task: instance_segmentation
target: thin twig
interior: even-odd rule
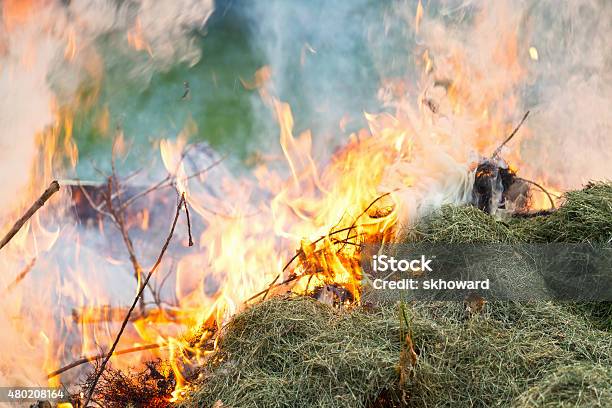
[[[28,264],[6,288],[5,291],[8,292],[12,291],[30,272],[32,269],[35,263],[37,258],[35,256]]]
[[[128,198],[122,205],[123,209],[127,208],[130,205],[137,200],[157,190],[172,187],[176,182],[175,178],[169,173],[164,178],[146,189]],[[183,182],[199,176],[209,171],[213,168],[221,163],[227,156],[223,156],[205,168],[197,171],[180,179]],[[102,209],[106,205],[106,201],[96,205],[92,200],[88,199],[90,206],[97,212],[107,215]],[[77,179],[75,180],[67,180],[67,182],[75,182],[82,188],[83,185],[98,185],[93,182],[84,182]],[[113,192],[112,199],[114,200],[125,191],[118,186],[117,191]],[[140,169],[125,178],[121,179],[123,183],[135,177],[142,169]],[[98,173],[106,178],[106,176],[102,170],[95,168]],[[184,159],[185,153],[183,153],[181,161]],[[185,150],[187,153],[189,146]]]
[[[153,291],[152,292],[155,304],[161,309],[162,308],[162,304],[163,302],[161,298],[161,294],[166,281],[172,273],[174,270],[175,265],[174,264],[174,260],[170,261],[172,262],[170,268],[168,268],[168,271],[157,285],[156,283]]]
[[[117,182],[114,163],[112,166],[113,172],[112,176],[108,178],[108,193],[104,195],[107,203],[107,207],[119,230],[127,250],[130,261],[134,271],[134,276],[138,285],[142,285],[142,268],[136,256],[135,250],[127,228],[125,222],[124,211],[121,206],[120,196],[116,196],[119,203],[119,210],[115,209],[112,198],[113,192],[113,183],[116,191],[119,188]],[[141,313],[144,313],[144,298],[141,297],[140,304]]]
[[[118,226],[112,214],[108,212],[101,209],[102,208],[102,204],[98,205],[95,204],[92,197],[89,194],[84,187],[84,186],[79,183],[79,187],[84,196],[93,210],[98,213],[105,216],[111,220],[114,224]]]
[[[122,321],[127,308],[123,307],[114,307],[111,305],[103,305],[96,308],[72,308],[72,320],[80,324],[94,324],[104,322]],[[172,308],[164,308],[161,300],[158,302],[154,301],[145,303],[145,306],[154,304],[155,308],[145,308],[144,312],[136,313],[135,311],[130,318],[131,323],[132,322],[152,316],[161,315],[170,321],[177,321],[180,317],[180,310],[173,305],[168,305]]]
[[[350,233],[351,229],[355,226],[356,222],[365,214],[366,214],[369,209],[377,202],[381,199],[391,194],[393,192],[387,192],[377,197],[355,218],[350,228],[347,233],[347,238],[344,240],[348,240],[349,238]],[[393,190],[396,191],[398,190]],[[344,249],[344,244],[343,247]]]
[[[48,188],[44,192],[32,205],[26,212],[14,225],[8,233],[4,236],[0,242],[0,249],[2,249],[19,231],[23,226],[45,203],[48,199],[60,189],[60,184],[56,181],[52,181]]]
[[[188,237],[189,241],[188,243],[189,247],[193,246],[194,244],[193,240],[192,233],[191,223],[189,210],[187,201],[184,197],[184,207],[187,221],[188,231]]]
[[[281,274],[280,274],[276,276],[276,277],[270,284],[263,294],[262,302],[264,300],[265,300],[270,291],[281,276]],[[250,300],[253,298],[249,299]]]
[[[93,395],[96,386],[108,362],[113,354],[126,327],[130,319],[131,314],[135,308],[153,274],[160,265],[164,255],[167,250],[173,236],[175,230],[182,206],[185,204],[185,196],[184,193],[178,203],[174,219],[169,233],[157,259],[155,263],[147,275],[143,283],[140,287],[129,310],[128,311],[114,342],[102,362],[100,367],[95,375],[86,397],[84,407],[87,407]]]
[[[177,182],[174,179],[170,173],[165,178],[159,181],[159,182],[145,190],[133,196],[128,199],[123,203],[123,207],[127,207],[133,202],[147,195],[156,190],[170,187]],[[205,168],[194,173],[181,179],[183,182],[199,176],[209,171],[213,168],[221,163],[227,156],[222,157]]]
[[[125,201],[122,205],[125,209],[132,203],[140,198],[145,196],[152,192],[162,188],[170,187],[172,185],[171,181],[171,177],[169,174],[168,176],[152,186],[148,188],[142,192],[136,194]]]
[[[519,177],[517,177],[517,179],[533,185],[540,189],[540,190],[546,194],[550,202],[552,210],[553,209],[557,208],[556,207],[551,193],[547,191],[544,187],[534,181]]]
[[[306,275],[294,275],[279,284],[274,285],[280,278],[282,274],[303,252],[300,248],[293,257],[286,263],[281,272],[275,278],[270,284],[267,288],[255,294],[248,299],[244,302],[247,303],[257,298],[262,295],[264,295],[263,300],[273,287],[281,286],[298,278]],[[324,235],[311,243],[316,244],[322,240],[336,234],[341,233],[345,231],[349,231],[359,226],[360,225],[352,225],[352,226],[343,228],[329,233],[326,235]]]
[[[63,367],[50,373],[48,373],[47,378],[49,379],[59,375],[71,369],[86,363],[100,360],[104,358],[107,354],[103,353],[97,355],[85,357],[75,361]],[[162,348],[162,345],[156,343],[140,346],[134,347],[117,351],[112,354],[114,355],[120,355],[142,351]]]
[[[516,134],[530,113],[530,111],[527,111],[519,123],[516,127],[512,132],[504,141],[493,153],[491,157],[493,158],[497,157],[501,150]]]

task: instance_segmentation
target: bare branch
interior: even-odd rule
[[[47,378],[52,378],[61,374],[71,369],[86,363],[100,360],[104,358],[107,354],[103,353],[97,355],[85,357],[81,359],[75,361],[61,368],[50,373],[48,373]],[[154,349],[159,349],[163,347],[161,344],[154,343],[121,350],[114,352],[113,355],[120,355],[142,351]]]
[[[530,113],[530,111],[527,111],[519,123],[516,127],[512,132],[493,153],[491,157],[493,158],[497,157],[501,150],[516,134]]]
[[[128,199],[123,203],[123,207],[127,207],[135,201],[157,190],[170,187],[177,182],[172,175],[169,173],[166,177],[147,189],[133,196]],[[213,168],[221,163],[227,156],[222,157],[205,168],[185,177],[180,180],[183,181],[187,181],[191,179],[199,176],[207,172]]]
[[[102,204],[98,205],[95,204],[92,197],[89,194],[82,184],[81,185],[79,181],[79,187],[84,196],[93,210],[98,213],[107,217],[116,225],[117,225],[116,221],[111,213],[108,212],[101,209],[102,208]]]
[[[188,231],[188,236],[189,242],[188,244],[190,247],[194,245],[192,234],[191,223],[189,210],[187,201],[186,200],[183,194],[184,203],[184,207],[187,221]]]
[[[113,354],[126,327],[130,319],[132,313],[139,301],[150,279],[161,263],[163,257],[167,250],[173,236],[175,230],[182,206],[185,204],[185,195],[183,194],[177,205],[175,216],[169,233],[165,242],[155,263],[151,269],[140,287],[126,316],[122,323],[121,327],[109,351],[103,359],[100,367],[95,375],[92,383],[85,400],[84,407],[87,407],[93,395],[96,386],[108,362]]]
[[[57,181],[53,181],[40,197],[38,198],[26,212],[14,225],[8,233],[4,236],[0,242],[0,249],[2,249],[19,231],[28,220],[45,204],[48,199],[60,189],[60,185]]]
[[[6,287],[5,291],[8,292],[12,291],[30,272],[35,264],[37,259],[38,258],[34,257],[11,283]]]
[[[136,281],[138,285],[142,285],[142,268],[136,256],[134,247],[125,224],[125,219],[123,209],[116,210],[113,204],[112,196],[113,194],[113,184],[117,187],[117,178],[115,172],[108,180],[108,192],[105,196],[108,209],[112,218],[115,222],[120,232],[125,245],[128,252],[129,258],[133,268]],[[144,298],[141,298],[140,304],[141,312],[144,312]],[[116,198],[120,201],[120,196]],[[114,164],[113,166],[113,173],[114,171]]]

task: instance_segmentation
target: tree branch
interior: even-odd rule
[[[53,181],[40,197],[36,200],[23,216],[17,221],[8,233],[4,236],[0,242],[0,249],[2,249],[19,231],[28,220],[45,204],[48,199],[60,189],[60,185],[57,181]]]
[[[167,250],[174,233],[180,213],[181,208],[185,203],[185,195],[183,193],[177,205],[176,211],[170,231],[166,240],[155,263],[140,286],[138,291],[128,312],[123,321],[120,329],[109,351],[104,358],[94,378],[85,400],[84,407],[87,407],[94,393],[96,385],[105,369],[108,362],[113,354],[126,327],[130,319],[132,313],[139,301],[150,279],[161,263],[164,255]]]
[[[48,374],[47,377],[49,379],[59,375],[75,367],[91,362],[103,359],[107,354],[99,354],[92,356],[84,357]],[[112,354],[114,355],[121,355],[135,352],[162,348],[162,345],[156,343],[140,346],[134,347],[117,351]]]

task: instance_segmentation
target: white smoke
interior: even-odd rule
[[[529,169],[533,177],[539,177],[564,189],[576,188],[590,180],[610,179],[612,167],[612,44],[609,39],[612,35],[612,2],[597,0],[581,0],[569,2],[533,2],[526,22],[532,27],[532,34],[528,40],[539,50],[538,61],[531,64],[529,73],[534,83],[534,96],[528,95],[524,100],[535,105],[535,114],[528,123],[533,135],[520,144],[522,158],[530,164]]]
[[[55,107],[78,101],[78,90],[83,81],[99,81],[103,79],[104,69],[102,46],[113,47],[116,52],[124,51],[137,62],[131,75],[148,79],[154,72],[165,69],[178,62],[195,63],[200,57],[199,49],[192,39],[192,31],[201,29],[213,10],[213,0],[132,0],[128,1],[100,0],[47,1],[43,0],[7,0],[0,3],[0,184],[0,236],[24,207],[33,201],[27,186],[36,185],[46,186],[50,180],[41,180],[41,174],[33,174],[33,170],[47,141],[38,139],[46,128],[55,125]],[[11,350],[0,361],[0,383],[7,385],[43,385],[47,384],[46,373],[57,350],[48,350],[49,344],[55,344],[55,327],[62,324],[50,306],[56,304],[56,298],[71,287],[62,287],[60,274],[70,274],[70,267],[61,268],[62,251],[75,251],[75,232],[66,222],[60,226],[45,225],[52,230],[29,238],[24,249],[6,246],[0,257],[0,287],[5,291],[0,303],[1,350]],[[5,289],[30,261],[34,266],[28,276],[32,281],[18,285],[9,292]],[[136,35],[146,46],[146,51],[136,52],[128,42],[128,34]],[[61,237],[48,256],[38,256],[52,245],[54,235]],[[64,285],[77,285],[75,278]],[[36,197],[43,190],[30,192]],[[58,177],[62,174],[52,174],[45,177]]]
[[[491,107],[505,128],[515,126],[527,109],[532,113],[520,132],[502,152],[523,176],[561,190],[580,188],[588,180],[609,178],[612,156],[612,44],[609,40],[612,33],[612,3],[603,0],[551,1],[498,1],[494,2],[453,0],[438,2],[420,2],[425,10],[418,32],[415,23],[418,0],[399,0],[389,3],[319,1],[299,4],[279,1],[255,2],[247,12],[251,17],[256,48],[264,50],[278,96],[293,105],[298,128],[313,128],[314,148],[321,156],[321,145],[329,149],[329,139],[322,134],[331,130],[340,135],[339,128],[329,129],[343,116],[350,118],[353,125],[363,111],[374,112],[408,104],[408,111],[418,111],[426,88],[435,95],[434,86],[423,81],[422,52],[429,48],[438,76],[468,84],[472,106],[478,106],[485,98],[496,100]],[[481,139],[474,138],[474,132],[487,123],[480,115],[455,114],[438,121],[434,126],[451,133],[458,143],[459,150],[451,155],[461,163],[471,157],[466,152],[489,154],[507,133],[500,131],[487,137],[485,150]],[[457,51],[463,56],[462,67],[440,64],[445,59],[451,60]],[[383,88],[381,103],[373,107],[373,83]],[[513,64],[503,60],[505,53],[518,56]],[[441,100],[440,109],[448,108],[449,104]],[[514,44],[519,48],[514,51],[506,49]],[[413,119],[421,120],[419,112]]]
[[[465,56],[460,67],[440,63],[435,69],[452,81],[459,79],[470,88],[470,103],[478,105],[479,97],[492,96],[495,101],[494,107],[506,123],[515,125],[526,110],[531,110],[531,114],[518,136],[502,151],[518,169],[521,176],[533,179],[560,190],[577,189],[590,180],[610,179],[612,156],[612,45],[609,40],[612,30],[612,6],[610,2],[595,0],[579,0],[570,2],[544,1],[499,1],[494,3],[470,1],[447,1],[437,6],[427,4],[417,40],[417,51],[428,49],[435,63]],[[471,139],[462,120],[478,120],[478,117],[454,117],[456,131],[468,145]],[[398,7],[411,10],[402,17],[413,32],[415,5],[402,2]],[[504,53],[517,55],[516,64],[504,60]],[[503,140],[504,134],[496,135],[498,143]],[[516,53],[510,49],[514,43],[517,47]]]
[[[74,100],[80,82],[84,80],[99,81],[103,75],[103,54],[99,50],[102,37],[114,48],[140,59],[130,74],[146,81],[154,72],[165,69],[179,62],[193,64],[201,58],[200,49],[192,38],[192,32],[202,29],[213,10],[213,0],[134,0],[118,2],[112,0],[32,1],[12,0],[3,4],[0,32],[0,163],[0,180],[4,193],[0,199],[0,226],[4,225],[4,218],[11,209],[24,205],[17,197],[29,200],[23,193],[30,182],[32,166],[37,154],[36,135],[53,123],[52,103],[69,103]],[[142,58],[144,52],[137,53],[128,42],[128,36],[136,36],[146,47],[146,57]]]
[[[14,28],[10,34],[4,24],[0,33],[0,42],[3,46],[0,50],[0,131],[0,184],[5,192],[0,196],[0,227],[4,224],[2,217],[13,207],[22,203],[14,202],[28,183],[31,173],[32,161],[36,155],[35,135],[52,121],[51,104],[52,94],[47,83],[47,76],[60,45],[58,41],[48,36],[40,36],[40,27],[29,23],[26,27]]]

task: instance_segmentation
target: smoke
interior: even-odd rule
[[[598,0],[581,0],[572,2],[540,1],[501,1],[493,3],[474,1],[423,2],[424,14],[416,26],[417,1],[373,2],[363,0],[355,2],[319,1],[311,4],[277,1],[255,2],[245,11],[251,20],[254,47],[264,52],[272,73],[273,88],[277,96],[292,105],[298,129],[312,128],[315,150],[319,156],[343,142],[338,123],[344,119],[348,132],[364,126],[363,111],[376,112],[392,110],[405,119],[407,129],[436,134],[447,132],[457,150],[449,154],[460,164],[492,152],[528,109],[531,115],[515,139],[503,150],[503,154],[522,175],[561,190],[577,188],[589,180],[609,177],[612,149],[611,98],[612,46],[609,41],[612,27],[612,3]],[[423,108],[423,99],[430,99],[440,110],[437,116]],[[432,61],[432,72],[425,75],[424,51]],[[443,83],[454,84],[454,90],[444,89]]]
[[[53,38],[40,36],[40,28],[33,24],[28,24],[24,27],[14,27],[18,22],[7,17],[8,7],[6,2],[3,11],[4,22],[0,32],[0,91],[2,95],[0,99],[0,184],[4,192],[0,197],[0,217],[8,212],[11,207],[20,204],[14,201],[28,184],[33,159],[36,155],[35,135],[52,121],[51,103],[52,95],[46,80],[59,45]]]
[[[521,114],[529,109],[532,114],[520,134],[502,151],[522,175],[560,190],[579,188],[589,180],[609,178],[612,143],[611,99],[612,95],[612,47],[608,39],[612,31],[612,4],[603,1],[581,0],[573,2],[496,2],[494,6],[478,2],[447,2],[438,9],[431,7],[422,22],[419,49],[429,49],[434,62],[436,75],[460,83],[458,87],[465,114],[453,112],[456,123],[476,120],[482,106],[488,106],[487,120],[498,120],[503,124],[516,123]],[[508,132],[507,126],[490,129],[492,138],[482,136],[470,146],[484,154],[501,141]],[[468,144],[473,140],[464,128],[456,129]]]
[[[131,0],[125,1],[103,0],[4,0],[0,5],[0,182],[0,233],[4,230],[25,205],[30,205],[52,178],[62,177],[65,170],[49,161],[54,148],[65,149],[55,131],[67,124],[58,122],[60,111],[73,111],[96,101],[81,96],[83,83],[95,89],[103,81],[108,48],[133,60],[132,70],[125,73],[132,78],[147,81],[153,73],[164,70],[177,63],[195,64],[200,58],[200,50],[192,40],[193,31],[200,30],[213,10],[213,0]],[[0,360],[0,379],[3,384],[20,385],[47,384],[46,371],[58,365],[53,358],[63,350],[50,350],[51,345],[58,346],[62,323],[49,305],[66,304],[62,296],[77,280],[68,278],[63,284],[60,276],[69,276],[72,269],[61,262],[72,257],[60,255],[62,250],[73,253],[79,242],[74,229],[64,218],[62,225],[53,226],[50,219],[45,219],[45,230],[34,217],[31,236],[17,238],[4,250],[0,259],[0,287],[6,288],[30,261],[34,267],[27,275],[31,281],[16,285],[15,289],[5,293],[0,304],[3,310],[0,316],[0,348],[12,351]],[[37,257],[50,248],[57,252]],[[91,265],[78,267],[91,272]]]
[[[2,15],[0,31],[0,92],[3,96],[0,104],[0,184],[5,192],[0,199],[0,217],[4,218],[10,210],[23,205],[32,198],[26,193],[32,177],[41,177],[31,173],[37,154],[47,141],[42,139],[42,146],[37,145],[36,136],[53,123],[57,107],[82,103],[79,97],[79,88],[86,80],[95,87],[104,79],[105,49],[110,49],[134,60],[131,71],[126,73],[135,79],[148,81],[153,74],[181,62],[193,65],[201,58],[199,46],[193,41],[193,33],[203,27],[213,10],[213,0],[181,0],[173,1],[137,0],[122,1],[102,0],[47,1],[43,0],[7,0],[2,5]],[[18,196],[25,202],[14,202]]]
[[[581,0],[570,2],[534,2],[526,22],[534,29],[529,41],[539,50],[538,61],[530,65],[529,74],[533,82],[532,95],[528,94],[524,99],[535,106],[535,115],[529,124],[532,136],[521,143],[521,154],[534,178],[539,177],[562,189],[575,188],[590,180],[609,179],[612,166],[612,46],[609,39],[612,34],[612,3],[604,1]]]
[[[263,53],[265,62],[271,67],[272,88],[276,97],[290,104],[295,115],[297,132],[311,128],[317,139],[314,146],[318,154],[330,152],[329,143],[339,145],[338,135],[341,121],[348,128],[356,130],[365,125],[363,111],[377,108],[376,95],[379,84],[379,77],[373,65],[367,37],[383,31],[381,24],[382,8],[374,1],[369,0],[343,1],[335,2],[320,0],[310,2],[262,1],[249,2],[242,10],[250,24],[252,34],[251,45],[259,53]],[[262,111],[258,116],[269,119],[270,134],[278,134],[277,126],[269,113]]]

